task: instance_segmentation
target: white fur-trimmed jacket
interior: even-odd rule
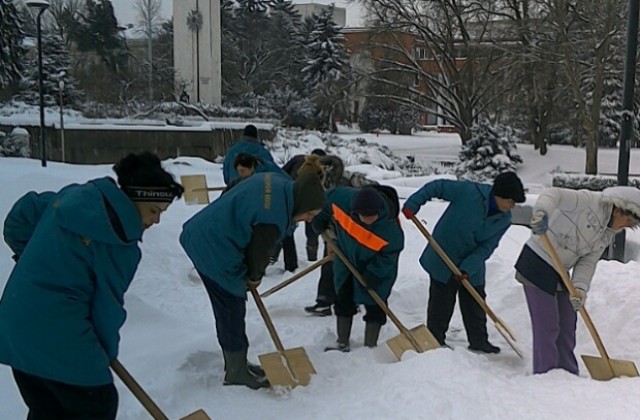
[[[555,248],[566,270],[573,269],[572,282],[576,288],[588,291],[597,263],[606,247],[610,245],[617,232],[607,227],[609,223],[614,205],[638,214],[640,207],[640,191],[631,187],[611,187],[602,192],[583,190],[578,191],[558,188],[548,188],[541,193],[534,207],[534,213],[542,209],[549,217],[549,229],[547,234]],[[533,235],[526,244],[553,268],[552,259],[546,252],[538,236]]]

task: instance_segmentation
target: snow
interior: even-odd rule
[[[335,341],[335,319],[306,316],[302,308],[314,302],[319,271],[317,271],[264,300],[285,348],[304,347],[318,373],[308,386],[285,392],[281,390],[253,391],[244,387],[223,387],[222,355],[216,340],[211,308],[202,285],[189,279],[192,266],[177,242],[182,224],[202,207],[176,202],[163,215],[162,222],[145,233],[142,263],[126,296],[127,321],[123,329],[119,359],[170,418],[179,418],[201,407],[214,419],[408,419],[427,418],[454,419],[640,419],[640,379],[623,378],[601,383],[590,379],[583,365],[579,377],[560,371],[539,375],[531,375],[531,326],[521,286],[514,279],[513,265],[529,233],[524,227],[512,226],[487,264],[487,303],[513,331],[526,358],[520,360],[488,321],[490,340],[503,348],[502,354],[489,356],[469,353],[459,311],[455,311],[447,341],[454,350],[440,349],[418,354],[409,352],[398,362],[383,342],[399,334],[391,322],[382,328],[378,349],[363,348],[364,328],[361,313],[354,318],[351,353],[323,352],[324,346]],[[640,232],[628,233],[627,256],[631,262],[600,261],[586,305],[612,358],[640,361],[640,289],[636,283],[640,257]],[[52,162],[43,169],[37,160],[0,157],[0,216],[3,220],[14,201],[28,190],[56,190],[67,184],[111,174],[110,165],[71,165]],[[426,241],[409,221],[402,219],[407,243],[401,257],[399,275],[388,305],[408,328],[424,323],[429,280],[417,261]],[[537,193],[550,182],[550,172],[559,167],[568,171],[580,171],[584,165],[584,151],[567,146],[551,146],[547,155],[541,158],[529,145],[517,145],[525,163],[517,169],[530,193],[527,201],[533,202]],[[414,155],[424,161],[442,159],[455,160],[461,144],[455,135],[426,133],[410,136],[345,134],[346,141],[360,136],[387,146],[399,153]],[[8,368],[0,367],[0,419],[26,418],[26,411]],[[247,318],[250,358],[256,362],[257,355],[276,351],[254,303],[249,300]],[[221,166],[201,159],[181,157],[164,163],[176,176],[205,173],[209,186],[222,185]],[[120,398],[119,419],[148,419],[148,414],[116,378]],[[402,198],[434,177],[402,178],[397,174],[375,178],[398,187]],[[432,229],[447,203],[432,202],[423,206],[418,216]],[[268,270],[260,290],[265,291],[290,276],[282,273],[283,258]],[[577,355],[598,355],[584,325],[579,321]],[[0,288],[4,285],[13,265],[8,248],[0,245]],[[599,160],[602,172],[616,172],[617,150],[601,150]],[[304,229],[295,231],[300,270],[311,264],[305,260]],[[640,161],[634,148],[630,165],[632,174],[640,172]],[[381,170],[361,165],[357,169],[377,176]],[[310,143],[317,147],[317,136],[309,135]]]

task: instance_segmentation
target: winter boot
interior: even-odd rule
[[[312,306],[308,306],[304,308],[305,312],[318,316],[328,316],[332,315],[331,306],[330,304],[327,304],[319,302]]]
[[[493,354],[497,354],[501,351],[500,347],[495,346],[493,345],[488,341],[485,342],[477,344],[472,344],[468,346],[468,349],[473,352],[480,353]]]
[[[307,257],[308,261],[317,261],[318,257],[317,259],[318,247],[316,246],[307,246],[306,249],[307,253]]]
[[[226,372],[224,380],[224,385],[244,385],[252,389],[257,389],[271,386],[266,379],[261,380],[253,375],[250,371],[246,357],[246,351],[231,352],[223,351]]]
[[[253,375],[255,377],[260,381],[264,381],[266,379],[266,375],[264,371],[261,367],[262,366],[254,364],[250,362],[249,362],[247,357],[248,349],[245,349],[244,352],[245,358],[247,361],[247,366],[249,373]]]
[[[349,341],[353,319],[353,317],[347,317],[337,316],[337,332],[338,338],[336,344],[333,346],[329,346],[325,348],[325,351],[329,351],[336,350],[343,352],[350,352],[350,345]]]
[[[367,347],[376,347],[378,339],[382,324],[371,322],[366,322],[365,330],[365,334],[364,345]]]

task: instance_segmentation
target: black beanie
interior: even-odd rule
[[[526,201],[523,184],[516,174],[513,172],[506,172],[498,175],[495,179],[493,185],[493,195],[506,199],[512,199],[517,203],[522,203]]]
[[[314,210],[318,210],[323,207],[325,199],[325,193],[321,183],[321,181],[317,174],[312,172],[308,172],[301,175],[294,181],[293,190],[294,199],[293,212],[293,216],[299,215]]]
[[[245,127],[243,133],[244,136],[255,138],[258,138],[258,131],[256,127],[256,126],[250,124]]]
[[[351,212],[364,216],[371,216],[379,214],[384,208],[384,200],[376,190],[370,187],[365,187],[356,193],[351,202]]]

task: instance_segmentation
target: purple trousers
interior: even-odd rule
[[[576,344],[576,325],[577,315],[570,302],[568,292],[558,292],[553,296],[534,286],[524,286],[524,290],[532,323],[533,341],[533,374],[540,374],[556,368],[563,369],[574,374],[578,375],[578,364],[573,352]]]

